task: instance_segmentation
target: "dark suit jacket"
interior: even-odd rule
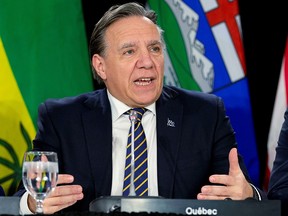
[[[288,215],[288,109],[287,109],[284,116],[285,119],[283,124],[281,130],[278,141],[278,145],[276,148],[276,156],[274,161],[272,170],[269,183],[268,192],[268,198],[271,199],[277,199],[282,201],[282,210],[284,214],[282,215]]]
[[[202,186],[208,183],[208,177],[212,174],[227,174],[229,166],[228,161],[228,154],[231,148],[236,147],[235,133],[230,124],[229,118],[226,116],[223,103],[221,99],[213,95],[179,89],[174,87],[164,87],[163,92],[156,103],[157,121],[157,159],[159,196],[170,198],[195,199]],[[110,195],[112,180],[112,131],[111,110],[106,91],[102,89],[75,97],[53,100],[48,100],[39,106],[38,131],[34,143],[35,149],[56,151],[58,153],[60,173],[72,174],[75,178],[75,184],[81,184],[84,190],[84,199],[76,203],[72,208],[79,210],[88,210],[89,202],[97,197]],[[245,175],[249,175],[240,156],[240,164]],[[174,126],[168,123],[174,121]]]
[[[0,196],[5,196],[5,193],[1,185],[0,186]]]

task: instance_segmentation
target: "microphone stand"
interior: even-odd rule
[[[131,122],[131,172],[129,196],[136,196],[134,182],[135,165],[135,161],[134,144],[134,140],[135,124],[137,117],[137,112],[133,110],[131,110],[129,116],[129,118]]]

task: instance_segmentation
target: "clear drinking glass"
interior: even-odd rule
[[[22,180],[25,187],[28,192],[36,201],[36,214],[43,214],[43,201],[52,190],[56,187],[58,178],[58,162],[57,153],[53,152],[37,151],[29,151],[24,154],[24,158],[22,172]]]

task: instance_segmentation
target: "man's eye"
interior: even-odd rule
[[[128,50],[124,52],[124,55],[130,55],[134,53],[134,50]]]
[[[161,52],[161,47],[157,46],[153,46],[155,47],[151,47],[151,51],[156,53]]]

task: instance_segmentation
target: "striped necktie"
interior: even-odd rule
[[[131,132],[133,121],[131,122],[131,126],[129,132],[128,138],[126,158],[124,178],[123,191],[123,196],[133,195],[140,196],[148,196],[148,180],[147,157],[147,147],[146,138],[141,122],[142,117],[146,110],[145,108],[135,108],[128,111],[131,118],[133,118],[130,113],[134,110],[137,114],[134,125],[134,163],[131,161],[131,157],[133,161],[133,155],[130,153],[133,148],[133,145],[131,149],[131,140],[133,136]],[[131,174],[134,182],[135,194],[133,190],[133,185],[130,185],[131,181]],[[133,170],[133,165],[135,166]],[[133,177],[134,172],[134,179]],[[132,165],[132,169],[131,168]]]

